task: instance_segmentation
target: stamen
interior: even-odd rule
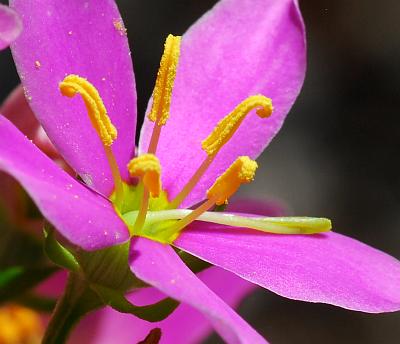
[[[239,127],[248,113],[257,108],[259,108],[256,112],[259,117],[266,118],[272,114],[273,108],[271,99],[268,98],[262,95],[256,95],[248,98],[242,102],[229,114],[222,119],[217,125],[211,134],[206,139],[202,141],[202,148],[209,156],[213,156],[221,149],[223,145],[227,143]]]
[[[243,156],[236,159],[234,163],[226,170],[224,174],[219,177],[212,186],[207,192],[207,199],[215,199],[215,203],[218,205],[226,204],[229,198],[237,191],[241,184],[250,182],[254,180],[255,172],[258,166],[255,161],[246,156]]]
[[[165,125],[170,114],[170,107],[172,94],[180,52],[180,47],[181,37],[177,36],[169,35],[165,42],[164,52],[160,62],[160,65],[155,86],[153,93],[152,107],[148,117],[150,121],[155,122],[152,135],[147,153],[155,154],[161,130],[161,126]]]
[[[273,109],[271,99],[261,95],[256,95],[248,98],[241,103],[229,114],[222,119],[217,125],[213,131],[206,139],[202,141],[202,148],[208,155],[207,157],[178,195],[170,203],[170,209],[177,208],[189,194],[193,189],[207,170],[211,164],[218,152],[229,140],[240,126],[247,114],[256,108],[258,108],[257,113],[259,117],[264,118],[269,117],[272,113]]]
[[[59,85],[60,90],[63,95],[71,98],[78,94],[80,94],[83,99],[87,109],[88,115],[93,126],[102,141],[105,152],[112,174],[115,186],[115,203],[118,209],[121,206],[123,198],[123,186],[118,165],[110,147],[117,137],[117,131],[108,115],[104,104],[96,88],[87,80],[77,75],[70,74]]]
[[[142,228],[145,221],[148,209],[149,201],[149,195],[156,198],[159,197],[161,190],[161,166],[159,161],[157,157],[152,154],[146,154],[135,158],[130,161],[128,165],[128,171],[132,177],[139,177],[141,182],[144,186],[142,199],[139,212],[137,218],[133,227],[133,230],[137,232]]]
[[[227,203],[228,199],[237,191],[241,184],[253,181],[256,170],[258,166],[255,161],[246,156],[243,156],[236,159],[234,163],[219,177],[207,192],[207,201],[206,201],[188,215],[171,227],[171,232],[177,233],[192,222],[196,220],[200,215],[207,211],[216,204],[219,205]]]
[[[152,197],[157,198],[161,191],[161,167],[160,163],[158,159],[155,155],[151,154],[145,154],[131,160],[128,165],[128,171],[132,177],[140,177],[142,180],[144,185],[150,192]]]

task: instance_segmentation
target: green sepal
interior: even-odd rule
[[[27,291],[38,284],[42,281],[46,279],[58,269],[57,267],[31,267],[15,266],[0,271],[0,303],[7,301],[11,299],[15,299],[20,296]]]
[[[122,313],[126,313],[134,315],[144,320],[151,322],[158,322],[163,320],[169,316],[177,307],[179,304],[179,302],[175,300],[170,298],[166,298],[154,304],[145,306],[136,306],[126,299],[124,295],[120,292],[101,286],[95,285],[91,285],[91,288],[97,293],[104,303],[110,306],[114,309]]]
[[[76,258],[83,274],[87,282],[92,285],[99,285],[116,290],[124,293],[130,290],[143,287],[146,285],[134,276],[129,267],[129,247],[130,243],[129,241],[122,244],[116,245],[95,251],[88,251],[80,250],[76,252]]]
[[[23,267],[19,266],[14,266],[1,271],[0,272],[0,288],[2,288],[4,287],[14,279],[18,277],[23,271]]]
[[[58,242],[55,238],[54,234],[54,230],[50,229],[44,229],[44,234],[45,238],[44,245],[44,250],[49,259],[54,263],[59,266],[75,272],[79,271],[80,267],[78,262],[73,254]]]

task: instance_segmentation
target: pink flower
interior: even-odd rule
[[[129,341],[138,342],[144,339],[152,329],[160,328],[162,337],[164,343],[180,343],[199,342],[212,332],[211,324],[198,311],[187,305],[182,304],[167,319],[157,323],[150,323],[130,315],[117,312],[110,307],[106,307],[96,311],[85,319],[73,331],[68,342],[76,344],[82,343],[105,344],[112,342],[124,343]],[[46,136],[43,136],[42,130],[24,97],[22,87],[18,86],[9,96],[0,108],[0,112],[11,121],[47,155],[61,165],[60,157]],[[242,299],[255,289],[255,286],[230,273],[218,268],[211,268],[198,274],[199,278],[231,307],[236,308]],[[0,200],[7,206],[7,214],[9,221],[36,234],[40,233],[43,221],[26,218],[20,208],[19,190],[20,186],[11,177],[2,173],[1,177]],[[26,317],[19,319],[12,319],[15,330],[14,334],[19,333],[25,341],[37,340],[38,336],[43,335],[44,326],[49,320],[47,315],[42,315],[42,326],[36,326],[40,319],[38,314],[34,317],[32,312],[28,312]],[[58,298],[62,293],[66,278],[65,273],[57,273],[38,287],[36,291],[42,296]],[[167,296],[151,288],[142,290],[130,293],[128,298],[137,305],[144,305],[156,302]],[[268,215],[279,215],[280,209],[268,205],[262,207],[261,213]],[[32,331],[17,330],[20,323],[31,325]],[[231,207],[233,211],[237,205],[244,210],[244,206],[239,202],[234,202]],[[0,308],[0,312],[8,312],[8,307]],[[252,209],[261,204],[253,204]],[[3,326],[9,326],[8,322]],[[185,333],[184,338],[181,333]]]
[[[69,242],[86,250],[94,250],[130,241],[130,268],[137,277],[175,299],[202,312],[226,342],[259,343],[266,342],[218,296],[213,292],[184,264],[171,245],[286,297],[312,302],[324,302],[351,309],[374,313],[400,310],[400,264],[394,258],[354,240],[335,233],[284,236],[263,233],[253,228],[308,233],[327,230],[325,221],[301,219],[264,219],[212,212],[205,214],[183,231],[177,231],[175,236],[166,236],[164,229],[180,225],[178,220],[191,212],[182,208],[192,207],[206,198],[206,191],[238,156],[257,157],[277,133],[301,88],[305,71],[305,35],[297,0],[222,0],[183,36],[168,122],[161,128],[159,116],[154,124],[146,118],[140,137],[138,153],[156,153],[162,169],[161,181],[157,179],[160,168],[152,167],[152,175],[143,193],[157,193],[157,186],[162,182],[164,194],[173,203],[199,166],[212,161],[189,191],[177,210],[166,210],[170,203],[160,197],[161,205],[151,204],[146,221],[136,228],[136,220],[145,213],[133,202],[143,191],[133,186],[126,166],[133,157],[136,114],[136,96],[132,65],[125,30],[116,6],[112,0],[56,2],[52,1],[12,0],[11,5],[21,16],[25,30],[11,48],[29,101],[37,117],[57,149],[87,185],[87,187],[61,170],[35,147],[7,120],[0,118],[0,168],[12,175],[25,187],[44,215]],[[201,142],[222,118],[246,98],[256,94],[264,94],[273,99],[274,110],[271,116],[265,97],[261,97],[264,109],[256,111],[262,119],[250,113],[231,138],[220,139],[221,131],[217,131],[218,155],[203,152]],[[153,105],[161,100],[160,110],[169,110],[168,92],[161,91],[173,86],[167,77],[156,90]],[[60,83],[63,94],[70,96],[80,93],[85,98],[87,109],[80,98],[68,99],[59,94]],[[154,128],[160,132],[157,146],[150,144]],[[174,73],[175,69],[167,63],[161,78]],[[111,123],[102,117],[101,103],[106,107]],[[256,165],[247,158],[245,165],[254,171]],[[119,185],[117,168],[125,184]],[[230,179],[225,185],[229,192],[233,184]],[[141,179],[143,184],[147,173],[143,168]],[[163,215],[166,221],[155,223]],[[88,119],[87,108],[93,117]]]

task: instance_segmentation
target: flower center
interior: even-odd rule
[[[39,344],[43,334],[43,328],[40,317],[38,314],[31,310],[17,305],[7,305],[0,307],[0,344]]]
[[[97,89],[85,79],[76,75],[69,75],[60,84],[60,89],[63,95],[72,97],[79,93],[84,101],[92,124],[103,144],[114,180],[115,190],[110,199],[113,203],[117,212],[128,225],[131,235],[138,235],[147,237],[157,241],[172,243],[184,228],[197,219],[236,226],[243,226],[268,232],[281,233],[313,233],[330,230],[330,221],[325,219],[301,218],[281,218],[277,219],[254,217],[249,218],[241,216],[230,215],[229,219],[223,214],[217,216],[208,212],[213,206],[227,204],[229,198],[237,191],[241,184],[252,182],[258,163],[245,156],[239,157],[215,182],[207,192],[203,203],[194,210],[177,209],[193,189],[207,170],[220,150],[232,137],[248,114],[255,110],[259,118],[268,118],[273,112],[272,100],[262,95],[251,96],[244,100],[218,123],[213,131],[201,142],[201,146],[207,155],[205,159],[175,198],[169,201],[166,192],[161,187],[161,166],[156,153],[162,127],[168,122],[172,94],[180,52],[180,37],[169,35],[166,40],[152,99],[152,106],[147,118],[154,123],[153,130],[148,149],[148,153],[132,159],[127,166],[130,175],[138,180],[137,186],[128,185],[122,182],[116,160],[110,147],[117,137],[117,131],[111,122]]]

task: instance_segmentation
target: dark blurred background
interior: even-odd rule
[[[308,71],[304,87],[282,130],[260,159],[259,180],[243,188],[242,195],[280,200],[289,206],[293,214],[330,217],[333,221],[335,231],[351,236],[400,258],[400,186],[398,154],[400,135],[400,2],[396,0],[316,0],[302,0],[301,6],[308,32]],[[400,336],[400,314],[369,315],[343,310],[329,305],[309,304],[285,299],[260,289],[243,303],[241,311],[245,318],[273,343],[398,343]],[[142,116],[154,83],[164,39],[167,33],[181,34],[217,1],[152,0],[140,1],[119,0],[118,3],[127,27],[134,60],[139,102],[139,112]],[[0,103],[19,82],[9,51],[0,54]],[[209,343],[219,343],[218,337],[212,337]],[[254,13],[254,21],[261,14]]]

